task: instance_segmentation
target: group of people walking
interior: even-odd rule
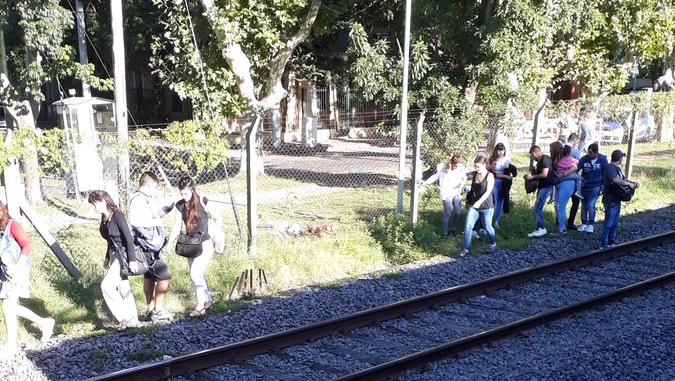
[[[206,280],[205,274],[215,252],[214,242],[210,236],[218,234],[209,230],[209,219],[218,213],[210,210],[208,199],[198,194],[193,180],[189,177],[183,177],[178,182],[181,199],[167,206],[158,207],[153,199],[158,187],[158,177],[150,172],[146,172],[141,176],[139,189],[131,198],[129,210],[130,229],[124,216],[107,192],[101,190],[90,193],[88,200],[101,215],[100,234],[108,242],[104,265],[106,272],[100,287],[107,306],[122,328],[139,326],[139,320],[135,301],[129,285],[131,254],[141,250],[149,267],[144,273],[144,292],[148,309],[145,317],[154,321],[169,320],[174,316],[164,309],[164,301],[172,276],[163,252],[168,244],[176,241],[176,254],[186,257],[192,283],[196,297],[196,305],[189,315],[194,317],[203,315],[214,304]],[[177,213],[171,233],[167,238],[161,218],[175,209]],[[221,226],[218,222],[214,226]]]
[[[558,141],[549,144],[549,156],[536,144],[529,151],[534,164],[523,178],[532,184],[532,189],[536,194],[534,213],[536,228],[528,237],[542,237],[547,235],[544,207],[551,202],[555,205],[556,231],[552,235],[563,235],[570,229],[593,234],[596,218],[596,205],[602,193],[605,217],[601,241],[602,249],[617,243],[616,234],[619,221],[622,188],[634,191],[640,185],[636,182],[627,180],[621,169],[625,154],[619,150],[612,152],[610,161],[600,153],[598,143],[588,143],[589,132],[585,128],[583,143],[575,132],[569,135],[565,143]],[[480,228],[488,237],[490,244],[489,249],[496,249],[496,232],[499,228],[503,214],[510,209],[509,193],[513,180],[517,175],[516,168],[507,157],[504,144],[498,142],[489,158],[479,155],[474,161],[474,171],[468,171],[463,165],[461,155],[453,155],[449,162],[438,166],[436,173],[421,183],[424,187],[438,181],[444,209],[441,232],[444,237],[455,235],[461,211],[462,200],[466,194],[466,222],[464,228],[464,246],[459,254],[463,256],[470,252],[472,239],[477,236],[475,229]],[[581,206],[581,226],[574,225],[579,206]],[[569,216],[566,211],[571,200]]]
[[[100,287],[105,303],[121,329],[137,326],[141,323],[129,280],[130,276],[143,274],[145,300],[148,307],[145,318],[154,322],[173,319],[173,315],[164,309],[164,299],[169,287],[172,276],[164,252],[168,244],[176,241],[176,254],[186,257],[197,303],[189,316],[203,316],[213,304],[205,275],[217,247],[222,251],[224,243],[215,241],[212,237],[223,237],[216,231],[222,225],[219,216],[206,199],[198,194],[193,180],[186,176],[177,181],[181,198],[171,205],[158,207],[154,199],[158,186],[158,177],[150,172],[145,172],[141,177],[138,191],[131,197],[129,209],[129,225],[126,217],[108,193],[102,190],[92,191],[87,200],[100,215],[99,233],[107,244],[103,267],[105,271]],[[31,241],[18,222],[11,218],[6,205],[0,201],[0,296],[7,334],[7,341],[0,349],[0,360],[8,358],[17,352],[17,316],[35,323],[43,333],[41,339],[44,343],[51,338],[56,321],[49,317],[41,317],[19,303],[19,298],[30,298],[30,263]],[[177,211],[171,235],[167,236],[163,227],[162,217],[173,211]],[[140,255],[144,256],[142,271],[134,267],[133,260]]]
[[[504,212],[509,210],[510,204],[509,195],[512,182],[517,173],[516,168],[507,157],[505,144],[499,143],[494,147],[492,155],[488,158],[482,155],[477,156],[474,161],[474,171],[469,171],[464,167],[461,155],[454,155],[448,163],[439,165],[435,174],[421,183],[425,186],[438,181],[440,188],[441,197],[444,207],[444,214],[441,232],[444,237],[454,236],[461,211],[462,200],[466,194],[467,213],[464,234],[464,248],[459,255],[465,255],[470,252],[472,239],[476,236],[473,227],[478,227],[485,231],[490,241],[490,249],[496,248],[496,232]]]

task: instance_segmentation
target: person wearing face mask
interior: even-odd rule
[[[134,252],[134,241],[124,215],[106,191],[96,190],[89,194],[88,201],[101,216],[99,231],[101,235],[107,242],[107,248],[104,266],[107,270],[100,286],[107,306],[116,320],[120,323],[120,329],[131,327],[136,327],[140,325],[137,314],[135,301],[128,278],[128,253]]]
[[[190,313],[191,317],[204,316],[213,303],[205,276],[206,270],[214,255],[214,245],[209,232],[209,214],[218,215],[209,210],[208,199],[199,195],[196,190],[194,180],[187,175],[179,179],[177,186],[182,198],[174,205],[178,212],[170,235],[169,242],[173,242],[177,237],[176,253],[187,258],[190,274],[196,297],[196,306]],[[181,227],[184,227],[184,233],[181,233]]]
[[[582,172],[583,185],[581,191],[582,196],[584,197],[581,210],[582,224],[577,231],[583,232],[593,233],[596,215],[596,205],[602,190],[603,178],[604,171],[608,164],[607,157],[599,153],[599,149],[598,144],[594,143],[588,146],[588,154],[581,158],[579,162],[579,168]]]
[[[138,190],[131,198],[129,210],[129,221],[131,225],[135,243],[142,248],[148,261],[149,269],[144,275],[144,293],[148,307],[145,317],[155,322],[171,320],[174,316],[164,309],[163,302],[169,287],[171,276],[168,264],[162,252],[167,242],[166,233],[163,226],[162,217],[173,209],[173,204],[160,208],[154,203],[153,196],[156,194],[159,180],[153,172],[145,172],[140,177]]]

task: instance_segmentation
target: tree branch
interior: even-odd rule
[[[12,90],[11,84],[5,73],[0,73],[0,104],[2,104],[11,117],[18,123],[18,128],[34,128],[35,125],[30,103],[27,101],[19,101],[11,98]]]
[[[270,73],[263,89],[262,99],[258,100],[255,95],[255,87],[251,73],[251,63],[239,44],[226,34],[225,30],[219,23],[217,15],[219,11],[212,0],[200,0],[209,22],[215,33],[224,57],[235,76],[240,94],[248,103],[251,108],[259,112],[270,109],[281,101],[286,94],[286,90],[282,86],[281,79],[288,61],[298,44],[307,39],[317,16],[322,0],[312,0],[308,12],[302,21],[297,32],[288,39],[278,53],[269,63]]]
[[[240,95],[247,101],[249,107],[255,110],[261,108],[255,94],[255,88],[251,72],[251,63],[239,44],[232,39],[228,37],[224,29],[219,25],[217,16],[218,12],[213,0],[201,0],[208,21],[216,34],[217,40],[222,50],[222,54],[235,76]]]
[[[298,44],[308,38],[317,16],[322,0],[312,0],[307,13],[300,25],[298,31],[287,40],[283,47],[271,61],[269,66],[270,70],[269,76],[264,87],[264,96],[261,102],[265,109],[272,107],[281,101],[286,94],[286,92],[281,83],[281,79],[288,61]]]

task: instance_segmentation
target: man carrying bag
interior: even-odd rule
[[[132,227],[132,233],[136,244],[142,248],[148,261],[149,269],[144,275],[144,292],[148,306],[146,317],[155,322],[173,319],[172,314],[163,308],[163,301],[170,284],[171,274],[167,263],[162,251],[167,242],[167,236],[161,218],[172,209],[174,205],[158,208],[152,198],[156,194],[158,183],[158,177],[151,172],[145,172],[141,177],[138,191],[131,198],[129,213],[129,220]]]

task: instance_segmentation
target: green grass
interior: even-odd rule
[[[364,274],[387,270],[392,265],[456,254],[463,245],[461,234],[453,239],[441,239],[439,226],[442,218],[442,205],[433,187],[421,198],[419,223],[415,226],[392,217],[396,204],[396,187],[391,186],[366,188],[333,188],[330,193],[318,194],[291,202],[263,203],[259,205],[260,224],[276,221],[289,221],[302,227],[327,225],[331,231],[320,237],[305,235],[297,237],[282,236],[269,229],[260,229],[257,258],[246,256],[246,242],[237,236],[232,210],[223,209],[228,246],[225,253],[217,255],[208,272],[209,286],[216,296],[213,314],[248,308],[251,298],[229,302],[228,295],[235,279],[245,269],[264,269],[268,280],[265,296],[293,288],[310,285],[330,285],[339,286]],[[72,337],[104,334],[114,325],[104,307],[99,287],[102,276],[105,242],[98,233],[98,222],[88,206],[81,201],[71,200],[58,205],[47,204],[37,208],[43,215],[53,215],[55,209],[81,211],[86,217],[53,232],[82,274],[80,281],[73,281],[39,237],[33,236],[34,246],[32,276],[33,298],[22,302],[40,314],[54,316],[58,322],[56,332]],[[675,200],[675,168],[673,164],[674,145],[666,144],[637,145],[634,178],[642,183],[634,200],[625,205],[623,214],[627,215],[671,205]],[[522,249],[532,241],[525,236],[535,227],[532,211],[534,199],[525,194],[520,178],[514,185],[512,212],[504,216],[497,238],[499,247],[514,250]],[[168,259],[174,277],[165,303],[167,308],[182,318],[194,305],[194,295],[185,260],[169,250]],[[268,178],[263,188],[299,193],[297,189],[304,183],[285,179]],[[145,305],[142,290],[142,277],[133,277],[131,281],[139,312],[144,312]],[[161,357],[161,351],[149,347],[132,355],[141,359]],[[33,327],[21,328],[21,339],[25,341],[35,340],[37,332]],[[480,255],[487,243],[485,238],[474,242],[472,254]],[[108,354],[102,351],[90,353],[94,361],[104,363]],[[553,205],[545,207],[549,228],[553,231]],[[383,271],[383,277],[399,279],[403,273]],[[615,147],[603,147],[602,152],[610,152]],[[598,219],[604,216],[600,202]],[[463,227],[464,218],[462,214],[458,231]],[[147,328],[146,336],[152,335],[152,328]],[[4,337],[4,330],[0,330],[0,337]]]

